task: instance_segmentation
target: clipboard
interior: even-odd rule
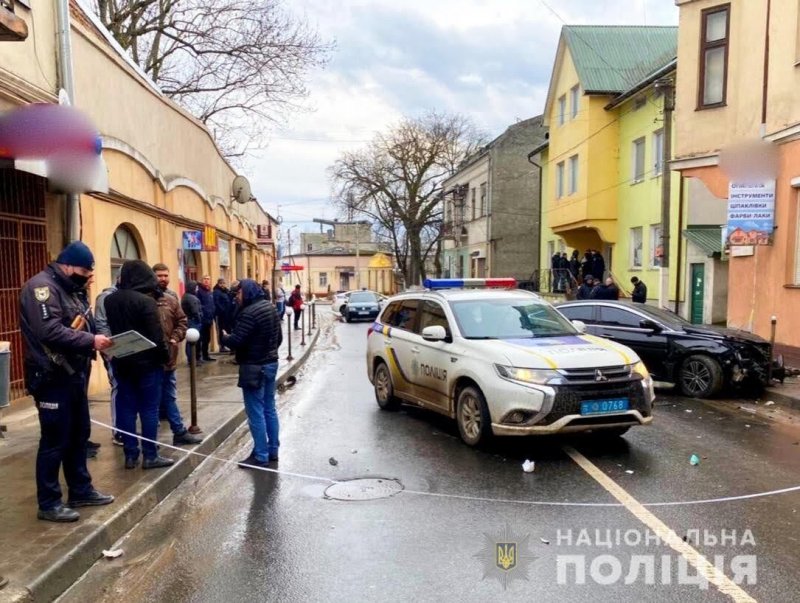
[[[131,330],[111,337],[110,339],[114,342],[113,346],[103,351],[105,355],[111,358],[124,358],[149,349],[155,348],[156,344],[135,331]]]

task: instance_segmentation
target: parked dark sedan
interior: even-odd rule
[[[379,295],[373,292],[366,290],[360,290],[348,293],[341,308],[341,313],[348,323],[354,320],[362,319],[367,320],[375,319],[379,315],[381,308]]]
[[[726,385],[739,384],[767,385],[771,353],[770,342],[749,332],[705,325],[695,325],[670,312],[652,306],[622,301],[585,300],[564,302],[556,306],[567,318],[585,323],[588,333],[616,341],[632,348],[641,358],[656,381],[675,383],[684,395],[701,398],[713,396]],[[784,373],[781,359],[774,363],[773,376],[782,380]]]

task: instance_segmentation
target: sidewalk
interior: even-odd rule
[[[35,461],[39,435],[37,409],[24,406],[5,415],[3,421],[8,427],[6,438],[0,440],[0,584],[7,578],[9,584],[0,587],[0,602],[49,601],[54,599],[73,583],[116,541],[134,526],[186,478],[203,460],[201,456],[184,454],[170,449],[162,449],[161,454],[177,459],[175,465],[168,469],[145,471],[140,468],[127,471],[123,468],[123,449],[112,445],[110,431],[93,424],[91,440],[102,444],[97,457],[87,462],[97,490],[116,496],[115,502],[109,506],[80,509],[81,519],[77,523],[61,524],[40,521],[36,519]],[[216,355],[218,362],[197,367],[198,422],[205,440],[193,450],[210,455],[246,418],[240,390],[237,386],[237,367],[231,363],[232,356]],[[302,346],[300,331],[292,332],[292,363],[287,362],[287,340],[281,345],[278,384],[282,383],[299,369],[310,353],[322,329],[330,323],[329,312],[317,312],[317,327]],[[187,426],[190,418],[189,368],[184,365],[178,368],[178,403]],[[110,407],[107,399],[90,400],[91,418],[110,425]],[[166,422],[161,422],[159,440],[171,445],[172,435]],[[286,319],[282,329],[286,340]]]
[[[767,388],[761,396],[761,401],[772,401],[776,404],[784,406],[800,411],[800,377],[786,377],[784,384],[777,384]],[[797,363],[791,366],[798,366]]]

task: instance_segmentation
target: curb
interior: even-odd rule
[[[96,527],[77,545],[47,568],[34,580],[23,588],[10,584],[0,591],[0,599],[13,603],[25,603],[54,600],[61,595],[85,573],[102,555],[102,551],[109,548],[136,525],[187,478],[205,459],[196,455],[185,455],[155,481],[137,494],[104,523]],[[246,413],[242,405],[242,409],[204,438],[203,442],[192,450],[204,455],[210,455],[246,420]],[[305,347],[292,363],[276,380],[276,387],[298,372],[315,346],[323,325],[319,325]],[[4,599],[8,594],[11,599]]]
[[[800,398],[793,397],[780,392],[771,388],[767,388],[761,396],[762,401],[767,399],[774,401],[776,405],[787,407],[796,410],[800,411]]]

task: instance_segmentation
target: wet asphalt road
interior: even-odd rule
[[[742,413],[735,402],[707,403],[660,395],[653,427],[632,429],[622,440],[602,443],[586,437],[500,440],[483,451],[463,446],[451,421],[412,407],[393,413],[379,411],[364,371],[367,324],[336,323],[318,345],[294,387],[279,397],[282,421],[280,471],[338,480],[363,477],[396,478],[407,492],[379,500],[346,502],[324,498],[330,482],[303,477],[240,470],[235,466],[209,460],[120,543],[126,554],[114,561],[100,560],[62,599],[66,601],[485,601],[490,600],[595,601],[731,601],[714,584],[703,590],[681,578],[681,555],[668,546],[644,542],[648,528],[630,509],[642,504],[712,499],[763,492],[800,485],[800,434],[796,428]],[[735,555],[756,555],[757,583],[740,585],[744,593],[760,601],[796,601],[800,590],[800,491],[773,496],[693,505],[649,506],[648,510],[682,538],[703,529],[716,539],[736,531],[736,546],[687,541],[712,564],[721,555],[726,576],[733,577],[729,563]],[[627,507],[564,452],[571,445],[627,494]],[[611,555],[622,569],[622,576],[611,584],[599,585],[590,570],[593,559]],[[507,573],[495,567],[494,544],[516,540],[519,551],[516,568]],[[243,428],[216,452],[219,457],[240,459],[250,451],[249,435]],[[572,570],[559,582],[557,567],[569,555],[584,556],[586,583],[578,584]],[[535,473],[524,473],[520,465],[526,458],[536,461]],[[638,563],[653,563],[656,575],[650,581]],[[597,530],[603,543],[609,529],[613,546],[598,546]],[[586,503],[606,506],[561,506],[549,503]],[[697,468],[688,463],[691,453],[702,458]],[[625,583],[631,567],[637,579]]]

